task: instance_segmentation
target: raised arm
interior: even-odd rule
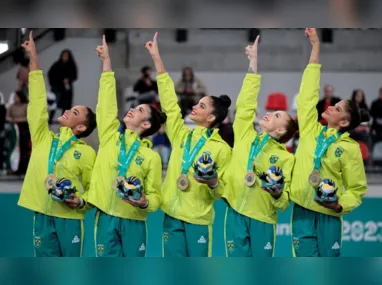
[[[310,58],[309,63],[304,72],[301,83],[299,94],[297,98],[297,111],[299,128],[300,136],[303,136],[311,131],[314,127],[319,125],[318,120],[318,113],[316,107],[319,100],[320,78],[321,65],[319,63],[319,59],[320,45],[318,37],[315,28],[309,28],[305,30],[305,34],[309,39],[312,45],[312,50]]]
[[[158,33],[155,33],[152,41],[147,42],[145,46],[151,55],[154,62],[157,73],[157,81],[159,97],[162,110],[166,113],[167,119],[165,125],[165,130],[168,137],[173,146],[177,139],[181,139],[183,134],[187,133],[188,129],[185,125],[181,114],[181,110],[178,104],[178,99],[175,90],[174,84],[171,78],[165,69],[162,61],[160,56],[158,47],[157,40]]]
[[[41,70],[38,62],[38,58],[33,37],[32,30],[29,35],[29,40],[24,42],[22,46],[25,50],[29,56],[30,60],[29,85],[29,101],[27,113],[27,119],[31,136],[32,146],[35,146],[49,135],[47,102],[46,89],[42,70]]]
[[[100,84],[98,97],[98,101],[96,109],[96,114],[98,133],[100,144],[101,145],[105,144],[118,129],[120,124],[118,120],[118,111],[116,93],[116,83],[113,70],[112,72],[111,61],[109,56],[108,47],[104,36],[103,35],[102,46],[97,46],[96,50],[97,54],[103,62],[103,69],[100,80]]]
[[[246,46],[246,53],[250,62],[248,72],[243,82],[243,84],[237,100],[236,107],[236,113],[234,122],[233,126],[235,142],[239,142],[246,136],[250,133],[256,133],[253,124],[256,116],[257,104],[257,100],[260,88],[260,84],[261,76],[257,72],[258,66],[257,55],[259,36],[257,36],[256,40],[252,46]]]

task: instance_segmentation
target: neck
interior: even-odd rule
[[[262,132],[267,134],[272,138],[278,141],[279,139],[279,137],[276,131],[272,131],[270,132],[266,130],[262,129]]]
[[[200,127],[204,127],[208,129],[210,129],[210,126],[208,122],[203,122],[201,123],[197,123],[196,125]]]
[[[127,129],[136,133],[137,135],[137,136],[141,137],[141,136],[144,131],[143,129],[139,128],[132,127],[127,125],[126,123],[125,125],[126,129]]]
[[[337,125],[333,125],[328,123],[327,127],[329,128],[327,129],[331,128],[336,129],[338,132],[340,129],[341,128]]]
[[[80,132],[74,128],[71,129],[74,135],[76,136],[80,134]],[[61,127],[63,127],[62,124]]]

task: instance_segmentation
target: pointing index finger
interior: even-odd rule
[[[154,35],[153,40],[154,43],[157,43],[157,39],[158,33],[157,31]]]

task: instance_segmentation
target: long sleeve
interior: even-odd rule
[[[292,156],[287,160],[283,166],[283,172],[285,181],[284,186],[284,188],[281,196],[276,200],[277,199],[272,199],[272,202],[275,207],[279,210],[284,211],[288,208],[290,201],[290,194],[291,188],[290,190],[291,181],[293,170],[295,160],[294,156]]]
[[[160,192],[162,181],[162,165],[161,160],[159,154],[153,152],[153,155],[150,169],[144,181],[144,189],[146,198],[149,202],[148,208],[143,210],[150,212],[154,212],[160,207],[161,203],[161,199]]]
[[[353,151],[349,151],[347,159],[344,163],[344,167],[342,171],[342,175],[343,183],[345,191],[339,199],[339,204],[342,206],[344,214],[348,213],[352,211],[356,208],[361,205],[362,201],[362,197],[366,194],[367,190],[367,183],[365,171],[361,153],[359,149],[358,150],[358,143]],[[337,190],[341,191],[342,189]]]
[[[27,118],[32,141],[32,145],[38,144],[41,140],[45,138],[49,135],[48,118],[47,100],[46,89],[42,70],[38,70],[29,72],[29,102],[27,112]]]
[[[84,194],[80,196],[86,202],[86,206],[82,210],[86,211],[90,210],[93,206],[88,203],[87,204],[88,198],[89,190],[91,178],[92,176],[93,168],[96,158],[96,153],[93,149],[89,147],[89,151],[86,154],[86,160],[83,166],[83,168],[81,176],[82,188],[83,186]]]
[[[100,144],[101,146],[105,144],[118,129],[120,125],[120,123],[117,118],[118,114],[117,100],[116,95],[116,83],[114,75],[114,72],[102,72],[100,80],[100,84],[98,98],[98,103],[96,109],[96,116],[98,133]]]
[[[314,127],[319,125],[318,121],[318,117],[317,104],[319,100],[320,78],[321,64],[308,64],[304,72],[298,96],[297,97],[297,112],[299,128],[300,135],[301,137],[310,132]]]
[[[218,167],[217,171],[218,175],[219,185],[214,189],[209,189],[211,196],[215,199],[220,199],[224,191],[225,187],[227,187],[228,183],[228,176],[226,175],[225,174],[229,164],[231,157],[231,148],[227,147],[222,148],[221,152],[219,154],[219,160],[216,162]]]
[[[176,140],[183,137],[183,134],[187,133],[189,130],[185,125],[181,115],[181,110],[178,104],[177,96],[174,88],[174,84],[171,78],[168,73],[164,73],[157,76],[158,89],[159,93],[160,102],[162,109],[167,115],[167,119],[165,125],[165,130],[168,137],[173,146]]]
[[[236,107],[236,113],[233,126],[234,134],[234,141],[241,141],[247,134],[255,132],[253,124],[256,116],[256,112],[258,104],[257,100],[260,89],[261,75],[248,73],[244,79],[242,87],[237,100]]]

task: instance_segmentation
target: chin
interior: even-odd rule
[[[66,126],[65,121],[65,120],[61,115],[57,120],[62,126]]]

